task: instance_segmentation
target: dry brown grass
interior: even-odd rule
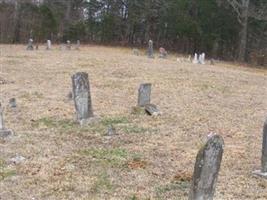
[[[4,79],[8,84],[0,84],[1,90],[0,100],[5,107],[6,126],[14,130],[15,136],[8,140],[0,142],[0,200],[28,199],[42,200],[69,199],[85,200],[102,199],[186,199],[190,185],[189,180],[192,173],[196,154],[209,132],[221,133],[225,140],[225,150],[216,192],[216,200],[233,199],[267,199],[267,181],[252,176],[251,172],[260,167],[262,125],[267,112],[266,98],[267,94],[267,72],[223,63],[214,66],[206,65],[195,65],[188,63],[177,63],[175,57],[171,56],[167,60],[149,59],[144,56],[137,57],[128,49],[88,46],[83,46],[80,51],[60,51],[57,46],[52,50],[26,51],[24,46],[15,46],[1,45],[1,65],[0,80]],[[81,128],[74,122],[74,106],[66,97],[71,88],[71,75],[79,71],[89,72],[95,114],[101,117],[100,121],[92,126]],[[132,113],[132,108],[137,102],[137,91],[139,83],[149,82],[153,83],[152,102],[159,107],[163,115],[156,118],[149,117],[140,112]],[[17,154],[24,156],[27,160],[18,165],[9,164],[9,159]],[[108,124],[113,124],[119,134],[111,138],[105,136]],[[8,100],[13,97],[17,99],[18,107],[14,109],[8,108]]]

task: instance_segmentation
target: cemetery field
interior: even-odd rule
[[[176,200],[187,199],[196,156],[198,151],[206,140],[209,133],[221,134],[225,142],[224,153],[216,189],[215,200],[234,200],[267,199],[267,181],[253,176],[251,172],[260,168],[263,123],[267,113],[267,70],[248,68],[227,63],[196,65],[186,62],[176,62],[176,56],[171,55],[166,59],[149,59],[144,55],[134,56],[131,49],[94,46],[81,46],[80,50],[59,50],[59,46],[54,46],[48,52],[43,45],[38,51],[26,51],[24,46],[0,45],[0,100],[4,108],[5,125],[14,131],[14,135],[6,139],[0,139],[0,200],[53,200],[66,199],[89,200],[93,199],[124,200]],[[93,110],[98,120],[91,125],[82,127],[75,123],[75,112],[73,101],[69,99],[68,95],[72,88],[71,75],[80,71],[89,73]],[[152,117],[133,107],[137,105],[138,88],[141,83],[152,83],[151,103],[156,104],[162,113],[162,116]],[[117,135],[106,136],[108,125],[114,125]],[[17,98],[17,108],[9,108],[8,103],[10,98]]]

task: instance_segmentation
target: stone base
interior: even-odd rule
[[[266,173],[259,171],[261,170],[257,170],[253,172],[253,175],[259,176],[259,177],[267,179],[267,172],[264,172]]]
[[[13,132],[12,130],[5,129],[7,130],[0,130],[0,138],[5,138],[10,136],[14,133]]]

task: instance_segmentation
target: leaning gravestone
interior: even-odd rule
[[[27,49],[28,50],[34,50],[33,43],[33,39],[31,37],[28,42]]]
[[[81,125],[83,125],[89,122],[90,118],[93,118],[93,114],[91,98],[89,81],[88,76],[88,74],[84,72],[79,72],[72,76],[73,93],[73,97],[76,111],[77,116],[77,120],[79,121]]]
[[[149,83],[144,83],[146,84],[141,84],[138,91],[138,106],[142,107],[146,105],[146,104],[150,104],[151,87],[151,84]]]
[[[199,62],[198,58],[198,54],[196,52],[194,55],[193,64],[198,64]]]
[[[190,193],[189,196],[189,200],[212,200],[215,192],[215,187],[220,167],[223,154],[223,150],[224,142],[222,137],[218,135],[214,135],[209,138],[206,144],[202,147],[198,153],[196,160]]]
[[[49,50],[51,49],[51,44],[52,46],[51,41],[52,40],[47,40],[47,45],[46,49]]]
[[[6,129],[4,125],[3,110],[1,104],[0,105],[0,138],[4,138],[10,136],[12,133],[12,131],[8,129]]]
[[[153,41],[151,40],[149,40],[148,47],[148,58],[154,58],[154,54],[153,45]]]
[[[253,172],[254,174],[267,179],[267,116],[264,124],[263,133],[262,150],[261,166],[261,170],[260,170]]]
[[[160,112],[156,105],[152,104],[147,104],[146,103],[145,108],[146,113],[152,116],[158,116],[162,114]]]

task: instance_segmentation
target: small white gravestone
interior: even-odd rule
[[[198,58],[198,54],[196,52],[194,55],[193,64],[198,64],[199,62]]]
[[[199,63],[201,64],[205,64],[205,53],[202,53],[199,57]]]
[[[51,40],[47,40],[47,48],[45,49],[50,50],[51,48],[51,44],[52,46]]]

